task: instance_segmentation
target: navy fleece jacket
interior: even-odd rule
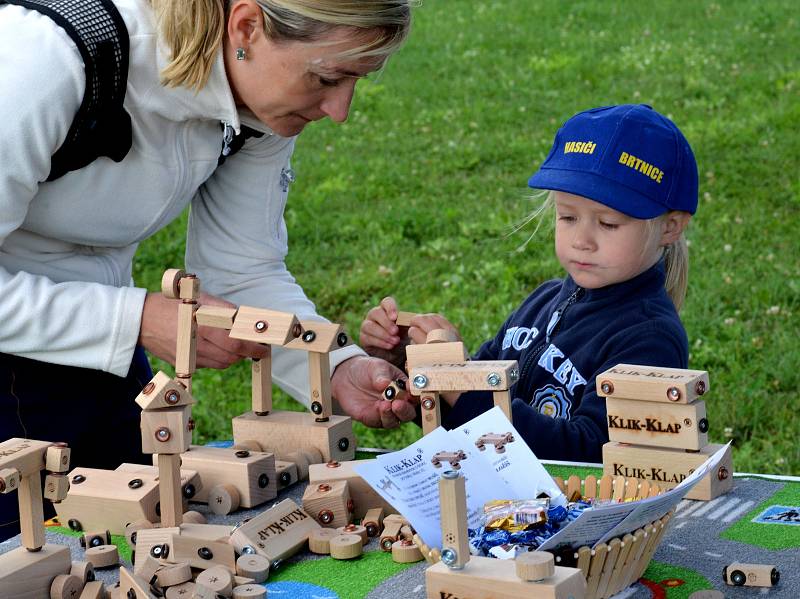
[[[582,289],[569,277],[544,283],[533,292],[506,321],[494,339],[484,344],[472,358],[476,360],[518,360],[520,368],[520,379],[511,390],[514,426],[539,458],[596,462],[602,462],[602,446],[608,439],[605,400],[596,394],[595,377],[609,368],[624,363],[679,368],[688,368],[688,339],[675,308],[664,288],[665,275],[663,260],[631,280],[598,289]],[[449,429],[460,425],[492,407],[492,394],[485,392],[463,393],[455,405],[444,417],[444,426]]]

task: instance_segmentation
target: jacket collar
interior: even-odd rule
[[[584,301],[599,301],[616,300],[620,298],[629,298],[635,295],[643,294],[650,290],[663,288],[665,283],[665,265],[663,257],[654,265],[632,279],[597,289],[585,289]],[[559,296],[565,298],[569,296],[579,288],[571,276],[567,275],[565,279]]]

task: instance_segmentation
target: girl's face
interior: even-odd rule
[[[261,121],[279,135],[287,137],[299,134],[308,123],[328,117],[337,122],[342,122],[347,119],[357,80],[382,67],[382,58],[335,58],[342,52],[362,46],[369,38],[363,33],[356,36],[352,29],[341,27],[333,29],[324,39],[315,42],[285,41],[276,42],[267,38],[263,31],[263,17],[257,5],[253,5],[250,17],[245,12],[246,8],[233,12],[229,24],[229,34],[225,38],[225,66],[236,103],[245,106]],[[246,51],[246,60],[236,60],[236,47],[243,47]],[[242,3],[236,7],[247,6],[251,3]]]
[[[661,256],[662,246],[672,242],[670,236],[665,236],[667,219],[660,218],[656,227],[650,227],[646,220],[632,218],[605,205],[583,197],[563,192],[554,192],[556,217],[555,234],[555,247],[557,256],[562,266],[579,286],[589,289],[600,288],[631,279],[654,265]]]

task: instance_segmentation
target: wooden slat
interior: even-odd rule
[[[252,376],[251,391],[252,409],[255,414],[269,414],[272,410],[272,375],[271,346],[267,346],[268,350],[267,355],[260,359],[253,359],[251,365],[251,378]]]
[[[604,475],[600,480],[599,490],[598,495],[598,499],[605,500],[611,499],[612,495],[612,477],[609,475]]]
[[[639,486],[639,491],[637,495],[637,499],[643,499],[649,497],[650,485],[649,481],[645,480],[641,480]]]
[[[613,571],[611,578],[605,591],[606,596],[609,597],[622,590],[621,584],[623,580],[625,564],[632,549],[634,541],[634,537],[630,534],[626,534],[622,539],[622,546]]]
[[[649,497],[654,497],[660,494],[661,494],[661,490],[658,484],[651,484],[651,486],[649,492]]]
[[[655,544],[658,538],[658,534],[661,529],[660,521],[652,525],[649,525],[646,529],[648,536],[646,541],[645,548],[639,560],[634,565],[635,576],[634,577],[634,581],[639,579],[648,566],[651,556],[655,549]]]
[[[581,496],[581,481],[579,477],[575,475],[571,475],[568,479],[567,484],[567,488],[566,495],[569,502],[577,501]]]
[[[597,588],[599,584],[608,550],[608,545],[601,543],[594,549],[587,579],[586,597],[595,597]]]
[[[602,572],[595,595],[598,598],[607,596],[606,591],[622,548],[622,541],[618,538],[614,538],[609,541],[608,546],[609,550],[604,563]]]
[[[632,500],[636,499],[638,490],[638,481],[632,478],[627,480],[625,486],[624,499],[628,500],[628,499]]]
[[[587,546],[581,546],[576,553],[577,561],[576,567],[582,571],[585,579],[589,574],[589,569],[591,561],[592,555],[591,549]]]
[[[18,490],[21,536],[21,544],[29,550],[38,550],[45,545],[45,534],[43,510],[43,498],[40,473],[36,473],[21,477]],[[42,463],[44,458],[42,454]]]
[[[625,490],[626,480],[624,476],[620,475],[615,477],[613,481],[613,499],[618,502],[622,501],[625,494]]]
[[[584,489],[583,494],[584,498],[589,499],[594,499],[597,495],[597,478],[593,475],[588,475],[584,482]]]
[[[195,313],[195,319],[199,326],[206,326],[231,330],[238,308],[218,306],[201,305]]]
[[[562,478],[557,476],[553,477],[554,481],[558,486],[560,490],[564,493],[566,493],[566,486]]]
[[[633,577],[636,570],[636,566],[645,548],[645,542],[646,538],[644,529],[638,529],[633,534],[633,543],[624,565],[620,583],[622,588],[626,588],[631,585],[634,581]]]

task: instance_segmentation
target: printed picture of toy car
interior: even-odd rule
[[[436,453],[431,459],[432,465],[437,468],[441,467],[441,462],[445,461],[450,463],[451,468],[455,470],[460,469],[460,462],[468,457],[463,450],[459,450],[452,452],[445,451]]]
[[[505,445],[514,441],[514,435],[510,432],[502,434],[488,433],[483,435],[476,440],[475,445],[480,451],[484,451],[487,444],[490,444],[494,446],[496,453],[505,453]]]

